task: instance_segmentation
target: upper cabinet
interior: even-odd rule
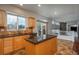
[[[28,25],[29,27],[33,27],[33,30],[36,26],[36,21],[34,17],[28,17]]]
[[[6,15],[4,14],[6,14],[4,10],[0,10],[0,26],[4,26],[5,24]]]

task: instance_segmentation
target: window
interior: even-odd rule
[[[7,15],[7,23],[8,27],[7,27],[9,31],[12,31],[17,29],[17,16],[12,15],[8,14]]]
[[[25,17],[18,16],[10,14],[7,14],[7,27],[8,31],[12,31],[21,30],[25,29],[27,25]]]
[[[20,17],[19,15],[18,20],[18,29],[25,29],[26,25],[26,21],[24,17]]]

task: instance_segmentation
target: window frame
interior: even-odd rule
[[[12,15],[17,17],[16,21],[17,19],[16,23],[16,27],[17,26],[15,30],[13,29],[8,29],[8,23],[6,21],[7,27],[7,31],[14,31],[25,30],[26,29],[26,25],[28,25],[28,21],[26,24],[27,19],[26,21],[26,17],[19,15],[14,14],[10,13],[7,13],[7,15]],[[22,17],[25,18],[25,28],[23,29],[19,29],[18,26],[18,21],[19,23],[18,17]],[[8,17],[6,16],[7,17],[7,21],[8,21]]]
[[[17,24],[17,29],[20,30],[25,30],[26,28],[26,24],[27,26],[26,22],[26,18],[23,16],[17,16],[17,21],[18,19]],[[19,21],[18,17],[22,17],[25,18],[25,28],[23,29],[19,29],[18,24],[19,26]]]
[[[8,17],[7,17],[7,23],[6,24],[7,24],[7,31],[17,31],[17,28],[14,30],[14,29],[8,29]],[[11,14],[11,13],[7,13],[7,15],[13,15],[13,16],[16,16],[17,15]],[[16,27],[17,27],[17,21],[16,21]],[[16,20],[17,20],[17,19]]]

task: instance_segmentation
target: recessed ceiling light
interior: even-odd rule
[[[21,6],[23,6],[23,4],[18,4]]]
[[[41,7],[41,5],[39,4],[36,6]]]
[[[55,11],[54,14],[55,15],[58,13]]]

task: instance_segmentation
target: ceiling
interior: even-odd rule
[[[47,17],[54,19],[57,21],[62,21],[66,22],[71,21],[79,20],[79,5],[77,4],[78,5],[72,4],[41,4],[40,8],[39,6],[38,8],[37,4],[24,4],[23,6],[17,5],[15,5],[24,9],[28,10],[41,15]]]

